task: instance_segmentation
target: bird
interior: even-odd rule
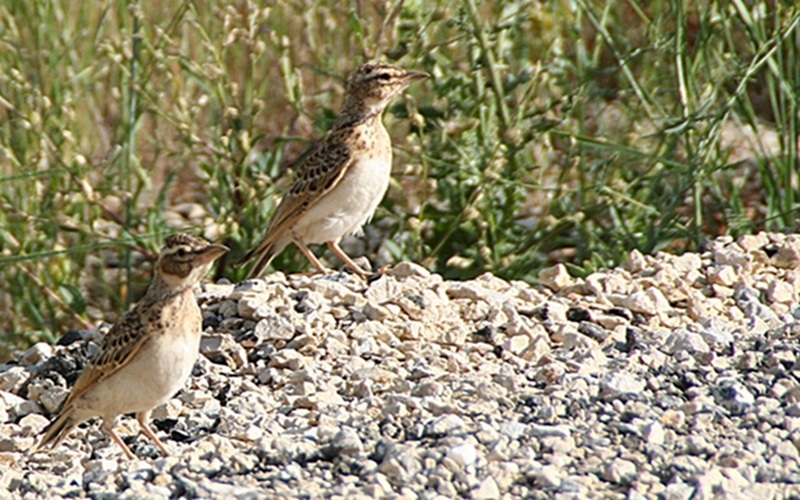
[[[368,276],[338,245],[341,239],[358,231],[370,220],[388,188],[392,164],[391,139],[382,121],[382,115],[389,103],[412,83],[431,76],[425,72],[410,71],[385,62],[371,62],[360,65],[347,81],[344,104],[333,125],[323,140],[300,167],[291,187],[278,206],[261,241],[239,261],[239,265],[256,260],[246,278],[256,278],[289,243],[294,243],[320,273],[330,273],[309,249],[308,244],[327,244],[333,253],[356,274],[364,278]]]
[[[123,450],[128,459],[134,459],[134,455],[113,429],[117,416],[126,413],[135,413],[141,430],[165,456],[168,450],[148,425],[151,411],[174,395],[188,379],[197,358],[202,331],[202,317],[193,289],[206,274],[215,260],[228,251],[227,247],[183,233],[169,235],[155,265],[153,278],[143,298],[114,325],[102,339],[100,348],[81,373],[57,415],[45,429],[34,451],[57,448],[75,427],[85,421],[98,416],[102,418],[102,428]]]

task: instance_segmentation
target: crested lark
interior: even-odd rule
[[[382,115],[390,101],[415,81],[430,76],[426,73],[408,71],[387,63],[368,63],[359,67],[348,81],[344,106],[333,126],[323,141],[300,168],[291,189],[282,199],[261,242],[244,256],[240,264],[255,258],[255,262],[247,278],[257,277],[289,243],[294,242],[320,272],[328,271],[308,248],[308,244],[326,243],[336,256],[358,275],[364,277],[368,274],[351,260],[338,245],[341,238],[354,233],[370,220],[388,187],[392,163],[391,139],[382,122]]]
[[[176,234],[168,237],[154,270],[154,277],[145,295],[131,311],[112,327],[102,340],[101,348],[80,375],[59,414],[46,429],[36,450],[46,446],[57,447],[77,425],[95,416],[103,417],[102,427],[123,450],[130,460],[135,456],[113,430],[115,419],[120,414],[134,412],[143,433],[167,456],[167,450],[147,424],[152,409],[171,398],[184,384],[191,372],[197,357],[201,335],[202,316],[192,289],[208,271],[213,261],[226,252],[228,248],[185,234]]]

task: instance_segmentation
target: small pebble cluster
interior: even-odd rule
[[[623,266],[577,279],[561,265],[543,271],[536,286],[485,275],[469,281],[446,281],[415,264],[402,262],[368,283],[347,274],[287,277],[280,273],[238,284],[208,284],[200,295],[205,330],[199,360],[186,387],[153,413],[154,427],[173,455],[162,457],[129,416],[118,419],[117,430],[140,459],[130,463],[93,420],[75,430],[65,444],[48,453],[28,453],[88,359],[96,350],[104,330],[65,333],[57,346],[37,344],[0,368],[0,497],[205,498],[493,498],[779,498],[800,496],[800,365],[798,358],[800,327],[800,235],[762,234],[713,240],[702,253],[643,255],[635,250]]]

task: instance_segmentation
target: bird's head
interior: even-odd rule
[[[415,81],[429,77],[428,73],[422,72],[409,71],[394,65],[380,62],[364,63],[351,75],[347,84],[345,108],[356,106],[359,107],[366,106],[367,110],[378,114],[382,113],[391,100],[399,94]]]
[[[195,285],[207,274],[213,262],[229,250],[223,245],[209,243],[203,239],[182,233],[168,236],[165,241],[165,245],[160,253],[156,267],[156,273],[169,288],[176,290],[182,290]]]

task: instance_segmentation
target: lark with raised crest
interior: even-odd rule
[[[153,279],[144,297],[103,337],[100,349],[80,375],[57,417],[50,423],[36,449],[58,447],[77,425],[94,417],[102,417],[102,428],[121,447],[128,458],[133,459],[134,455],[113,429],[117,416],[126,413],[135,413],[142,431],[165,456],[169,452],[149,426],[148,421],[152,410],[172,397],[184,384],[191,373],[198,354],[202,325],[202,318],[193,289],[209,270],[214,260],[226,252],[228,248],[185,234],[176,234],[168,237],[155,267]]]
[[[290,243],[294,243],[319,272],[329,272],[309,249],[307,245],[326,243],[333,253],[348,267],[359,276],[366,277],[368,273],[359,267],[338,245],[341,239],[358,231],[370,220],[388,187],[392,164],[392,150],[390,137],[382,122],[382,114],[390,102],[413,82],[428,77],[427,73],[410,71],[386,63],[368,63],[360,66],[348,80],[344,105],[332,128],[322,142],[298,171],[291,189],[282,199],[261,242],[246,255],[240,263],[256,260],[247,277],[258,277],[274,258]]]

